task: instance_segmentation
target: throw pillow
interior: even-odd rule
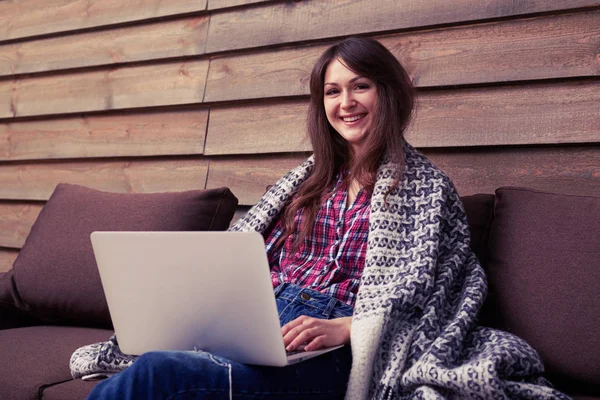
[[[37,218],[11,270],[0,278],[0,303],[12,303],[18,308],[47,323],[110,327],[111,323],[90,240],[90,233],[96,230],[135,231],[174,231],[223,230],[227,229],[237,207],[237,198],[226,188],[167,193],[137,194],[107,193],[76,185],[59,184]]]
[[[510,331],[526,340],[540,353],[549,374],[577,383],[575,388],[600,384],[600,318],[598,318],[600,307],[600,197],[556,194],[518,188],[505,187],[497,190],[494,211],[495,217],[490,234],[487,269],[490,289],[494,292],[495,310],[498,315],[499,328]]]

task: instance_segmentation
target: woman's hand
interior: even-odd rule
[[[306,343],[304,350],[309,351],[317,350],[323,348],[349,343],[350,339],[350,330],[352,317],[345,317],[328,320],[315,318],[306,316],[302,316],[282,326],[282,333],[287,352],[295,350],[301,345]]]

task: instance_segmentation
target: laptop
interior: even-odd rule
[[[139,355],[148,351],[203,350],[242,363],[270,366],[287,366],[325,353],[341,346],[314,351],[303,351],[287,354],[284,346],[263,238],[258,232],[92,232],[91,240],[108,306],[121,351],[126,354]]]

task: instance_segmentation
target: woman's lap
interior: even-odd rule
[[[230,399],[230,394],[237,399],[250,399],[254,398],[269,399],[339,399],[343,397],[351,363],[351,357],[349,348],[343,348],[289,367],[265,367],[236,363],[205,352],[154,352],[144,354],[127,370],[99,384],[89,398],[95,398],[97,391],[100,398],[165,399]]]
[[[107,380],[99,383],[90,395],[89,399],[113,398],[200,399],[228,399],[232,396],[238,399],[251,399],[255,398],[268,399],[298,399],[305,398],[326,399],[343,398],[351,365],[351,353],[349,345],[339,349],[288,367],[267,367],[237,363],[205,352],[153,352],[142,355],[131,367]],[[351,307],[319,293],[295,287],[287,287],[276,291],[278,308],[282,325],[300,315],[308,315],[320,318],[333,318],[350,314]]]

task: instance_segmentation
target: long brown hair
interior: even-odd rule
[[[374,39],[353,37],[344,40],[326,50],[320,57],[313,68],[310,79],[310,102],[308,114],[308,132],[314,153],[314,165],[311,175],[301,186],[296,197],[286,208],[284,215],[285,233],[278,243],[281,244],[290,235],[295,233],[295,229],[299,229],[296,245],[299,245],[310,232],[323,198],[334,186],[336,174],[343,168],[348,168],[347,183],[355,179],[362,185],[372,191],[381,157],[385,153],[403,167],[403,154],[404,132],[412,114],[414,102],[414,89],[408,74],[400,63],[386,47]],[[327,67],[336,58],[357,75],[371,79],[377,87],[377,99],[373,124],[365,139],[360,154],[351,154],[349,145],[328,122],[324,105],[324,78]],[[302,227],[295,227],[294,218],[297,212],[304,207]]]

